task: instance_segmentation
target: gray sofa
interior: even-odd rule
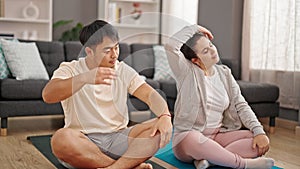
[[[47,82],[46,80],[25,80],[19,81],[13,78],[0,79],[0,107],[1,129],[1,135],[6,135],[8,126],[8,117],[27,116],[49,115],[64,114],[60,103],[52,104],[45,103],[42,99],[42,90]],[[129,45],[124,43],[120,43],[120,53],[119,60],[124,60],[127,64],[131,66],[138,72],[146,77],[146,82],[159,91],[166,99],[170,110],[173,111],[177,93],[175,81],[157,81],[153,80],[154,74],[154,53],[152,48],[153,44],[133,44]],[[277,86],[266,84],[251,83],[238,80],[242,93],[253,109],[258,117],[270,117],[270,127],[275,127],[275,119],[278,115],[279,109],[279,104],[276,102],[279,94],[279,90]],[[44,64],[50,77],[52,76],[54,70],[58,67],[61,62],[77,59],[82,46],[79,42],[50,42],[36,41],[37,46]],[[148,110],[148,106],[132,96],[128,96],[128,106],[130,112],[137,110]],[[226,60],[222,60],[222,62],[237,71],[233,65],[234,61]]]
[[[5,79],[0,79],[0,107],[1,129],[1,135],[7,135],[8,121],[8,117],[28,116],[51,115],[64,114],[60,103],[50,104],[45,103],[42,98],[42,91],[48,80],[17,80],[14,78],[7,78]],[[63,43],[58,41],[52,42],[39,41],[35,41],[39,50],[42,60],[50,77],[52,77],[54,70],[58,68],[59,64],[64,61],[70,61],[78,58],[82,45],[78,42],[71,41]],[[140,110],[146,110],[147,106],[143,103],[139,101],[135,97],[129,96],[131,98],[128,101],[129,111]],[[120,59],[124,59],[130,54],[130,50],[129,45],[125,44],[120,44]],[[154,88],[159,90],[159,83],[150,79],[145,80]],[[33,42],[29,41],[19,40],[22,42]]]
[[[8,134],[6,130],[8,126],[8,117],[25,116],[50,115],[62,114],[63,112],[62,108],[60,103],[53,104],[49,104],[45,103],[42,99],[42,90],[48,81],[46,80],[22,80],[20,81],[13,78],[9,78],[5,79],[0,79],[0,106],[1,128],[1,135],[5,135]],[[60,63],[64,61],[76,59],[77,55],[70,55],[68,50],[69,44],[67,43],[65,44],[61,42],[49,42],[37,41],[36,43],[40,53],[43,62],[50,77],[52,76],[54,70],[58,67]]]

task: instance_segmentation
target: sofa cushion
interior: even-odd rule
[[[1,44],[0,45],[0,79],[3,79],[9,77],[10,73],[10,71],[7,65],[6,60],[2,51]]]
[[[149,109],[148,105],[134,96],[133,95],[129,95],[129,98],[127,102],[128,108],[131,111],[135,111],[139,110],[140,111],[147,110]],[[153,88],[159,92],[160,85],[158,81],[155,81],[151,79],[147,79],[145,80],[147,84],[148,84]]]
[[[82,45],[79,41],[66,41],[64,44],[65,53],[65,57],[66,61],[69,61],[76,60],[81,57],[85,57],[86,55],[84,49]],[[124,60],[127,64],[131,66],[131,59],[128,59],[128,57],[130,54],[130,48],[128,44],[126,43],[121,43],[119,44],[120,54],[118,60],[121,61],[123,61]]]
[[[240,80],[240,73],[241,69],[239,65],[240,64],[238,60],[239,59],[224,58],[220,58],[220,60],[218,64],[223,64],[227,66],[231,69],[232,74],[236,80]]]
[[[61,62],[65,61],[64,51],[64,47],[62,42],[55,41],[51,42],[41,41],[36,41],[36,45],[37,45],[43,62],[46,68],[50,78],[53,74],[53,71],[57,69],[59,66]]]
[[[167,98],[171,98],[176,99],[177,95],[177,91],[176,84],[175,80],[163,80],[159,81],[160,83],[160,89],[164,92],[167,97]]]
[[[159,82],[152,79],[148,79],[150,78],[146,79],[146,83],[148,83],[152,88],[156,89],[160,89],[160,83]]]
[[[3,50],[5,55],[5,58],[13,76],[18,80],[33,79],[41,79],[48,80],[49,78],[48,74],[44,65],[41,59],[40,54],[35,42],[26,43],[24,42],[15,42],[7,40],[1,39],[2,47]]]
[[[65,53],[65,60],[67,61],[78,60],[79,57],[85,57],[85,53],[83,47],[82,49],[82,44],[78,41],[67,41],[67,43],[66,41],[64,45]]]
[[[131,54],[132,60],[132,65],[131,65],[138,73],[147,77],[148,78],[153,78],[154,74],[154,55],[152,47],[154,45],[148,44],[132,44],[130,45],[132,56]]]
[[[1,89],[0,87],[1,98],[6,99],[16,100],[29,99],[41,99],[42,97],[42,91],[44,87],[48,81],[46,80],[24,80],[20,81],[15,79],[9,78],[5,79],[2,79],[1,82]]]
[[[148,84],[154,89],[160,89],[160,83],[159,82],[152,79],[149,79],[149,78],[145,80],[147,84]],[[130,95],[131,98],[135,96]]]
[[[5,100],[0,102],[0,110],[1,114],[0,115],[2,117],[7,117],[26,116],[31,116],[46,115],[50,115],[63,114],[63,110],[60,103],[48,104],[46,103],[42,100]]]
[[[160,45],[154,45],[153,48],[154,55],[155,61],[155,70],[153,79],[156,80],[169,80],[173,79],[174,76],[169,65],[167,58],[166,52],[164,46]]]
[[[239,81],[237,81],[240,87],[242,94],[245,98],[248,103],[252,103],[269,102],[274,102],[278,99],[279,95],[279,88],[275,85],[263,83],[259,83],[237,80]]]
[[[118,60],[120,61],[124,61],[126,63],[130,66],[132,65],[132,60],[128,58],[131,58],[127,56],[130,56],[130,48],[128,44],[126,43],[119,43],[119,47],[120,53],[119,51],[119,56]]]
[[[12,74],[11,73],[6,62],[6,61],[3,50],[2,49],[2,45],[0,41],[0,79],[3,79],[8,77]]]

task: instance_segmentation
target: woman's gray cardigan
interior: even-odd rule
[[[206,123],[206,114],[207,110],[206,107],[207,97],[205,87],[203,71],[197,66],[185,58],[183,54],[179,51],[182,45],[197,32],[199,32],[199,27],[195,25],[184,27],[184,28],[171,37],[165,47],[167,54],[169,63],[175,77],[178,92],[174,112],[175,115],[174,120],[174,126],[175,132],[182,132],[192,130],[196,130],[201,132],[205,129]],[[259,134],[265,134],[262,126],[252,110],[241,94],[239,86],[233,77],[229,68],[224,65],[214,65],[219,73],[221,81],[223,81],[224,85],[229,97],[230,103],[229,107],[225,111],[223,115],[222,128],[221,126],[220,132],[232,131],[240,129],[243,126],[251,130],[255,136]]]

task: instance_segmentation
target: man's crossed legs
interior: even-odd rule
[[[153,167],[149,164],[144,163],[145,161],[153,156],[159,148],[160,139],[160,135],[158,133],[153,137],[149,136],[151,135],[152,128],[157,121],[157,119],[133,126],[132,129],[126,129],[120,133],[119,137],[112,137],[112,143],[116,141],[121,145],[127,147],[120,147],[118,152],[114,149],[115,152],[105,152],[105,148],[100,148],[95,144],[98,144],[97,141],[94,143],[91,138],[78,131],[72,129],[66,128],[59,129],[53,136],[51,140],[52,150],[56,157],[61,160],[67,163],[76,168],[96,168],[123,169],[134,168],[138,169],[141,168],[150,169]],[[127,138],[128,140],[117,140],[120,139],[126,139],[126,135],[128,133]],[[123,143],[127,141],[128,141],[128,145]]]

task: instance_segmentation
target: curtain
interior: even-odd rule
[[[163,44],[164,43],[168,40],[169,36],[170,37],[185,26],[198,23],[197,22],[198,12],[198,0],[187,0],[189,1],[183,0],[164,0],[163,3],[162,27]]]
[[[252,81],[270,83],[277,85],[280,89],[280,96],[279,98],[280,106],[295,109],[299,109],[300,97],[300,0],[244,0],[244,6],[242,50],[242,79]]]

